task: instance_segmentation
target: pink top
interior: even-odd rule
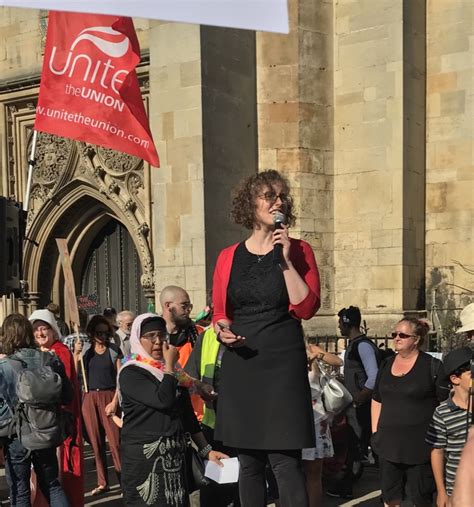
[[[309,289],[307,296],[299,304],[289,304],[289,311],[294,318],[307,320],[313,317],[320,306],[320,287],[319,274],[312,248],[306,241],[291,238],[290,258],[295,268],[307,285]],[[220,252],[216,264],[213,281],[213,302],[214,306],[213,321],[214,323],[221,319],[225,320],[232,321],[233,311],[230,304],[227,303],[227,290],[235,251],[239,243],[226,248]]]

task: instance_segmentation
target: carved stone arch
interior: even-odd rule
[[[53,294],[59,295],[62,282],[62,273],[55,238],[62,237],[67,238],[73,267],[77,271],[81,269],[84,256],[97,233],[106,222],[112,218],[122,224],[128,231],[137,251],[143,273],[141,283],[146,299],[150,302],[154,302],[153,261],[151,250],[142,223],[136,219],[135,215],[124,209],[115,201],[109,198],[88,182],[76,179],[56,191],[54,198],[45,202],[30,224],[28,232],[29,240],[26,245],[24,255],[25,274],[29,284],[29,293],[38,294],[40,300]],[[75,276],[79,280],[80,273],[76,271]],[[42,292],[49,293],[42,296]]]

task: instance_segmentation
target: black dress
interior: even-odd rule
[[[246,346],[234,349],[228,348],[223,355],[217,412],[215,438],[228,446],[242,449],[289,450],[314,447],[315,443],[311,396],[307,373],[307,359],[301,323],[288,313],[289,299],[282,271],[278,265],[274,265],[271,253],[263,257],[249,253],[244,242],[235,251],[227,293],[227,300],[233,308],[232,331],[237,335],[245,336],[247,340]]]
[[[434,411],[439,402],[445,399],[449,393],[443,367],[440,361],[423,352],[420,352],[411,370],[404,376],[395,376],[391,373],[394,357],[387,360],[382,366],[379,371],[372,399],[382,404],[377,433],[372,437],[378,455],[390,462],[411,465],[426,463],[430,458],[430,448],[425,441],[426,434]]]

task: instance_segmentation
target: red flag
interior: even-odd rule
[[[135,69],[140,60],[140,48],[131,18],[103,15],[57,12],[50,12],[39,97],[36,113],[35,129],[60,136],[67,137],[121,151],[144,159],[154,166],[159,167],[158,155],[154,145],[142,99]]]

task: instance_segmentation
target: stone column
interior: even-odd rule
[[[151,172],[153,226],[155,274],[155,287],[158,294],[163,287],[170,284],[182,286],[188,291],[195,305],[199,307],[204,304],[206,283],[205,268],[203,166],[200,28],[196,25],[159,22],[150,22],[150,120],[162,167]]]
[[[257,33],[257,90],[259,133],[259,170],[275,168],[287,176],[291,182],[296,204],[297,224],[291,235],[307,240],[312,245],[320,271],[322,290],[322,307],[319,313],[320,318],[312,321],[308,326],[309,333],[324,332],[333,324],[331,316],[334,312],[334,279],[333,154],[333,13],[333,2],[322,0],[290,0],[290,35]]]
[[[401,0],[379,0],[375,10],[373,3],[339,2],[335,4],[335,178],[335,231],[336,307],[359,305],[368,322],[371,333],[384,334],[402,313],[424,308],[422,295],[424,290],[424,197],[425,175],[424,171],[425,79],[425,11],[424,2],[405,2]]]
[[[474,128],[474,102],[473,98],[474,82],[474,3],[468,0],[453,2],[445,1],[427,2],[427,138],[426,151],[427,163],[426,218],[427,222],[426,241],[426,291],[427,307],[437,304],[444,337],[459,338],[453,334],[458,325],[457,321],[461,308],[474,301]]]
[[[41,293],[39,292],[30,292],[28,293],[29,299],[29,312],[30,314],[37,310],[39,306],[40,296],[41,298]]]

